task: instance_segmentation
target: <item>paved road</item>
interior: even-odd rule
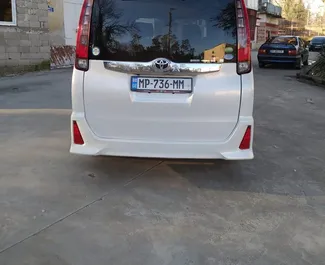
[[[200,264],[245,265],[324,264],[325,256],[325,151],[324,130],[325,110],[323,89],[296,82],[294,70],[273,68],[267,69],[255,68],[256,88],[255,116],[256,120],[255,143],[255,160],[243,162],[208,162],[202,163],[137,159],[80,157],[69,154],[70,70],[56,71],[0,80],[0,265],[6,265],[52,265],[163,264],[183,265]]]
[[[318,58],[320,55],[319,53],[315,52],[309,52],[309,63],[311,64],[315,62]]]

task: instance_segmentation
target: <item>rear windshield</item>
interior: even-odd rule
[[[91,59],[121,61],[131,61],[148,62],[160,57],[166,58],[175,62],[198,63],[211,63],[234,62],[236,58],[236,19],[235,0],[118,0],[94,0],[89,52]]]
[[[325,45],[325,37],[316,37],[314,38],[313,38],[311,42],[314,43],[320,43],[320,44],[324,43]]]
[[[269,38],[268,43],[277,44],[289,44],[296,45],[298,44],[297,39],[296,37],[275,37],[270,39]]]

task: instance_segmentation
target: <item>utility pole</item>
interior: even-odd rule
[[[172,54],[171,53],[171,43],[172,27],[172,11],[176,9],[173,8],[170,8],[169,13],[169,17],[168,30],[169,28],[168,33],[167,45],[168,55]]]

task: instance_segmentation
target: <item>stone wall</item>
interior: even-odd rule
[[[17,26],[4,26],[0,25],[0,74],[14,73],[17,72],[37,70],[49,68],[50,52],[48,16],[48,7],[47,0],[16,0],[17,20]]]

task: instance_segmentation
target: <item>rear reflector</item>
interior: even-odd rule
[[[245,133],[241,143],[239,147],[241,150],[245,150],[250,149],[251,139],[251,126],[248,126]]]
[[[268,52],[264,49],[259,49],[258,54],[266,54]]]
[[[81,145],[85,144],[84,143],[84,141],[81,134],[78,126],[76,121],[73,121],[73,138],[74,144]]]

